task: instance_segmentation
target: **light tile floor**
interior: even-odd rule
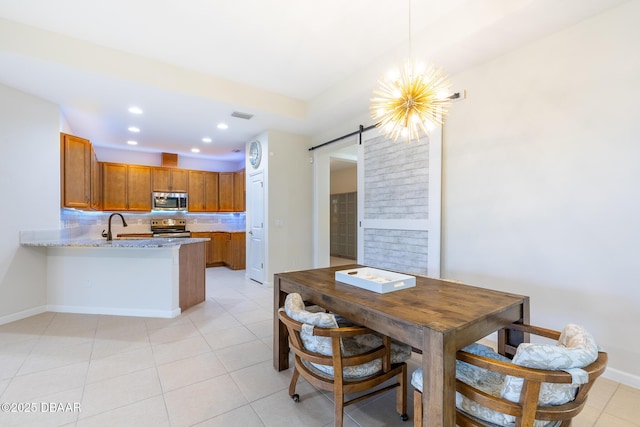
[[[277,372],[272,368],[272,288],[265,288],[245,278],[244,271],[232,271],[222,267],[207,270],[207,300],[174,319],[162,319],[93,315],[48,313],[0,326],[0,402],[15,403],[12,409],[33,410],[29,413],[0,412],[0,426],[218,426],[332,426],[333,422],[331,394],[319,392],[301,379],[297,390],[301,396],[301,403],[293,403],[287,392],[291,371]],[[606,379],[599,379],[586,408],[574,422],[575,427],[640,427],[640,391]],[[394,396],[393,392],[346,408],[345,426],[411,426],[411,419],[404,424],[394,412]],[[419,365],[419,355],[409,361],[410,373]],[[410,418],[412,405],[411,400],[408,404]]]

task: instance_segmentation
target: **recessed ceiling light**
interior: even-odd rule
[[[197,148],[193,148],[192,147],[191,152],[195,153],[199,153],[201,151]]]
[[[143,112],[141,108],[133,106],[135,107],[130,107],[128,111],[133,114],[142,114]]]
[[[127,144],[132,145],[137,145],[138,143],[138,142],[133,140],[129,140],[128,142],[127,140]]]
[[[131,132],[137,133],[140,132],[140,129],[136,127],[132,126],[127,129]]]
[[[212,141],[212,139],[208,137],[204,137],[203,139],[202,137],[202,142],[207,143],[211,143]]]
[[[224,123],[219,123],[217,126],[218,129],[227,129],[228,127],[228,125]]]

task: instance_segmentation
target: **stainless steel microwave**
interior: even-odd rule
[[[184,192],[175,192],[171,193],[163,192],[152,192],[152,210],[177,211],[186,211],[188,208],[188,194]]]

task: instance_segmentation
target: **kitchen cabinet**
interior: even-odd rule
[[[219,265],[224,264],[225,258],[226,247],[229,233],[223,232],[212,232],[212,238],[213,256],[212,260],[214,264]]]
[[[204,243],[197,243],[195,244],[189,244],[180,246],[179,253],[179,306],[182,312],[189,308],[206,300],[205,255],[206,250]]]
[[[163,192],[188,192],[188,181],[189,171],[184,169],[164,168],[155,167],[151,169],[152,175],[152,191]]]
[[[143,166],[109,163],[103,163],[102,168],[103,190],[103,210],[108,211],[151,211],[151,167]]]
[[[91,152],[91,177],[90,181],[91,189],[91,210],[102,210],[102,195],[103,191],[102,184],[102,172],[101,165],[97,158],[97,156],[95,152],[92,147]]]
[[[80,209],[99,209],[101,189],[98,187],[100,174],[99,165],[91,144],[89,140],[61,132],[60,136],[61,150],[61,206]]]
[[[225,232],[192,232],[190,237],[199,238],[209,238],[210,240],[206,242],[205,252],[206,266],[209,267],[223,266],[225,263],[228,237],[229,233]]]
[[[191,212],[213,212],[218,211],[218,172],[197,171],[191,170],[188,173],[188,210]]]
[[[246,210],[245,205],[245,171],[243,168],[242,170],[234,172],[233,193],[233,210],[236,212],[243,212]]]
[[[219,172],[219,189],[218,193],[219,201],[219,212],[234,212],[234,172]]]
[[[205,251],[206,267],[216,267],[225,265],[234,270],[245,269],[245,239],[246,233],[242,232],[235,233],[223,232],[192,232],[190,237],[199,238],[209,238],[210,240],[206,242]]]
[[[241,270],[246,268],[246,233],[242,232],[234,232],[232,233],[228,233],[227,246],[225,261],[225,264],[230,268],[234,270]]]

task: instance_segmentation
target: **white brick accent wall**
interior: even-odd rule
[[[407,225],[412,220],[428,220],[429,160],[429,142],[427,137],[417,142],[408,143],[404,141],[393,142],[381,136],[364,141],[364,208],[363,219],[368,220],[387,220],[395,224],[395,228],[364,228],[364,264],[372,267],[416,274],[427,274],[428,244],[428,232],[424,230],[398,229],[397,224],[407,219]]]
[[[367,140],[364,147],[365,177],[365,218],[386,219],[428,219],[428,168],[429,154],[428,139],[424,138],[418,142],[407,143],[403,141],[393,142],[383,137]]]

